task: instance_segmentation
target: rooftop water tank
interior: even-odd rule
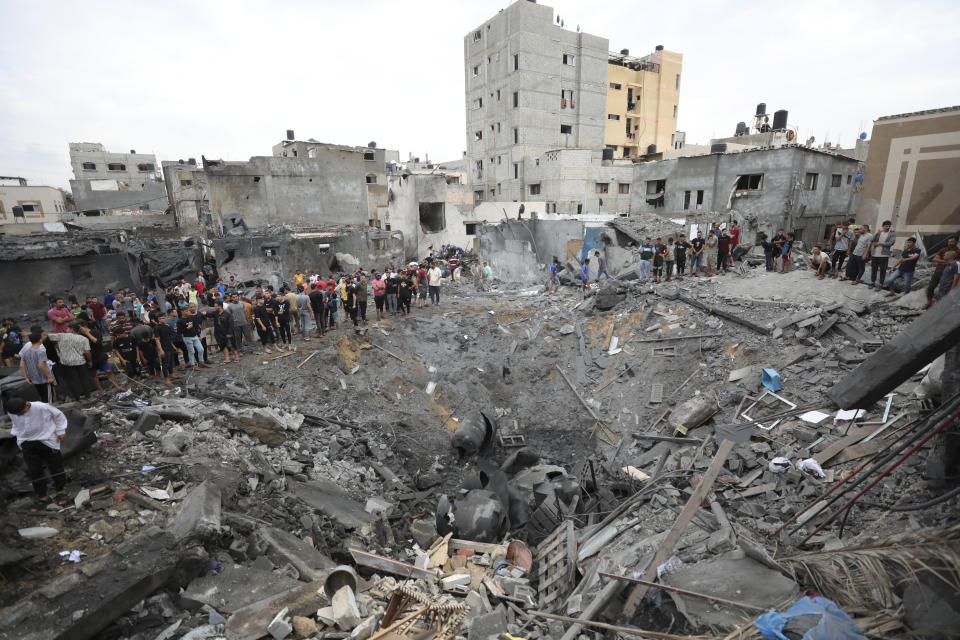
[[[710,153],[725,153],[727,150],[727,143],[719,142],[721,143],[712,143]]]
[[[759,103],[756,108],[756,115],[760,116],[761,115],[765,115],[766,113],[766,104],[764,103]]]
[[[787,128],[788,110],[779,110],[774,113],[772,128],[775,130],[783,130]]]
[[[286,138],[291,141],[295,140],[294,130],[287,130],[286,133]]]
[[[747,131],[747,127],[745,122],[737,122],[736,128],[735,135],[740,136],[745,135]]]

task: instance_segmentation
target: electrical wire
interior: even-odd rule
[[[894,506],[886,507],[890,511],[902,512],[922,510],[944,502],[960,494],[960,484],[949,491],[937,497],[925,502],[910,505]]]

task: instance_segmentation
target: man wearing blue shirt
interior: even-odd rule
[[[550,278],[548,285],[547,295],[551,295],[551,293],[557,293],[559,284],[558,277],[558,271],[559,261],[555,256],[550,265]]]

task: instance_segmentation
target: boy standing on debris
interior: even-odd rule
[[[881,230],[870,244],[871,250],[871,279],[870,288],[879,288],[883,287],[883,280],[887,269],[892,247],[896,240],[896,232],[891,229],[892,223],[888,220],[882,223]]]
[[[49,471],[56,491],[57,505],[68,506],[68,496],[65,490],[66,478],[60,453],[60,443],[66,438],[67,420],[64,414],[58,409],[49,404],[40,402],[27,402],[23,398],[15,396],[4,402],[5,406],[12,423],[11,433],[17,440],[17,444],[21,451],[29,478],[37,496],[37,504],[30,511],[39,511],[51,502],[47,492],[47,480],[45,471]]]
[[[590,259],[586,258],[583,263],[581,267],[581,273],[582,289],[585,293],[589,283],[589,269]]]
[[[654,282],[660,283],[665,259],[666,247],[663,243],[661,238],[657,238],[654,247],[653,272]]]
[[[790,261],[794,240],[794,233],[786,233],[786,240],[783,244],[781,252],[781,257],[782,263],[781,272],[785,273],[789,272],[790,266]]]
[[[667,239],[666,252],[664,257],[665,261],[665,273],[667,282],[671,279],[673,273],[675,258],[675,248],[674,239],[672,236]]]
[[[682,279],[686,269],[686,263],[688,254],[691,247],[690,243],[687,242],[684,234],[680,234],[679,238],[675,246],[675,255],[677,270],[677,275],[678,279]]]
[[[731,251],[732,247],[732,240],[726,229],[724,229],[718,241],[718,263],[717,267],[720,272],[726,275],[728,265],[732,265]]]
[[[547,288],[547,295],[558,292],[559,283],[558,276],[558,271],[559,263],[558,259],[555,255],[549,267],[550,275]]]
[[[912,237],[906,240],[905,246],[897,263],[890,270],[891,274],[887,280],[886,285],[889,291],[887,297],[895,296],[894,283],[897,278],[902,276],[904,280],[904,294],[909,294],[911,290],[911,284],[914,274],[916,265],[920,255],[920,251],[916,246],[916,239]]]

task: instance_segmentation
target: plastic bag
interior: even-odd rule
[[[819,621],[804,633],[801,640],[867,640],[854,621],[833,602],[823,597],[806,597],[801,599],[784,612],[770,612],[763,614],[754,621],[754,626],[769,640],[790,640],[781,632],[791,620],[802,616],[815,615],[820,616]]]

